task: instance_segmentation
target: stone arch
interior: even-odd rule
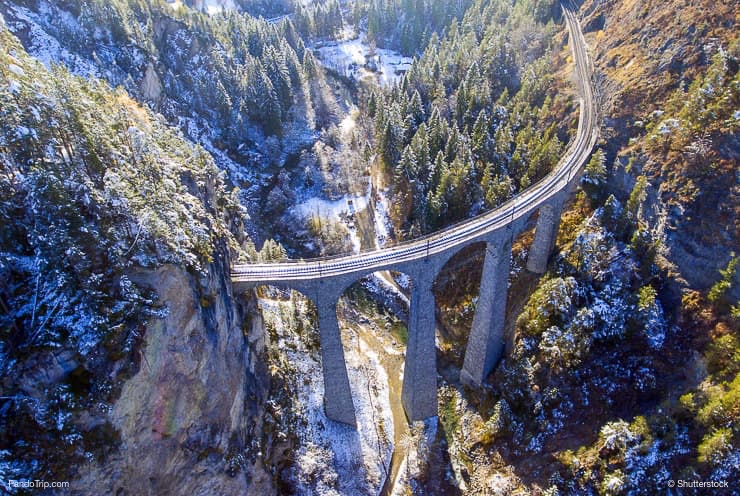
[[[461,334],[454,336],[448,349],[465,349],[464,355],[453,355],[453,362],[461,366],[461,381],[474,385],[480,385],[495,365],[503,352],[504,344],[504,328],[508,288],[508,281],[511,259],[511,244],[514,237],[514,229],[507,226],[489,234],[471,240],[445,253],[434,262],[438,269],[434,279],[434,292],[443,306],[447,303],[443,298],[450,298],[450,291],[444,291],[447,274],[460,274],[460,269],[465,269],[457,264],[469,266],[462,273],[467,274],[465,283],[452,283],[452,288],[474,285],[478,285],[478,299],[473,312],[470,313],[469,335]],[[452,304],[466,304],[463,298],[456,301],[453,293]],[[448,270],[451,263],[454,270]],[[451,329],[443,327],[443,332]],[[460,298],[468,297],[461,294]]]
[[[371,304],[376,310],[397,317],[388,319],[388,323],[392,326],[391,333],[402,345],[406,345],[408,329],[408,318],[410,310],[410,293],[416,282],[413,276],[406,271],[391,269],[385,270],[370,270],[358,274],[350,279],[343,280],[338,286],[338,301],[347,296],[352,296],[356,298],[363,298],[361,286],[365,286],[365,292],[373,293],[378,296],[373,302],[360,302],[364,307],[366,303]],[[403,331],[394,328],[399,322],[403,323]],[[391,297],[394,301],[387,305],[382,302]],[[376,322],[377,327],[382,327]],[[339,312],[339,304],[336,311]],[[381,297],[383,294],[386,298]]]
[[[344,295],[352,286],[371,276],[385,272],[389,272],[401,274],[407,277],[411,282],[412,287],[414,283],[414,277],[410,270],[406,270],[406,267],[391,266],[384,269],[369,269],[356,272],[348,277],[346,277],[334,284],[335,291],[338,296]]]
[[[485,236],[467,241],[445,251],[445,252],[435,255],[434,265],[435,263],[435,272],[434,277],[436,281],[439,276],[441,271],[446,268],[450,262],[461,254],[475,246],[483,245],[487,242]]]
[[[319,333],[319,345],[320,349],[324,388],[324,410],[327,418],[356,427],[356,418],[344,353],[336,312],[337,297],[330,291],[322,291],[323,281],[273,281],[251,285],[257,290],[263,287],[274,287],[281,291],[289,290],[298,293],[308,301],[315,311]]]
[[[399,352],[407,347],[409,330],[410,292],[395,286],[396,282],[388,281],[386,272],[395,272],[408,278],[410,288],[416,282],[408,272],[393,271],[369,271],[356,274],[351,280],[347,278],[338,285],[342,287],[337,308],[337,317],[342,322],[347,316],[353,324],[340,325],[345,343],[349,342],[351,349],[345,349],[349,361],[348,366],[356,404],[369,403],[364,398],[370,397],[369,407],[375,409],[389,400],[391,406],[394,443],[398,443],[410,434],[403,404],[403,373],[406,357],[400,353],[388,353],[390,346]],[[386,373],[364,372],[355,376],[352,368],[371,360],[377,360]],[[387,400],[379,401],[375,398],[378,390],[375,385],[379,387],[381,394],[387,395]],[[347,334],[346,325],[356,330],[357,334]],[[371,351],[375,358],[367,358],[367,351]],[[360,353],[353,351],[356,346]]]
[[[464,313],[472,307],[472,301],[466,301],[468,295],[477,295],[479,291],[487,244],[486,240],[476,240],[449,252],[443,259],[439,260],[439,268],[435,276],[433,287],[440,330],[440,343],[443,354],[454,363],[456,367],[461,368],[473,318],[473,312]],[[451,315],[457,315],[457,325],[451,325]],[[459,327],[465,329],[461,333]]]
[[[434,307],[434,297],[432,293],[433,273],[434,264],[421,261],[388,266],[388,269],[405,274],[410,280],[410,297],[407,323],[408,337],[404,362],[404,372],[401,390],[401,402],[408,419],[414,421],[436,416],[437,412],[437,382]],[[336,288],[342,288],[342,294],[356,282],[378,270],[367,270],[336,279],[331,285]]]

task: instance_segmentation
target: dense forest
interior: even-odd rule
[[[372,92],[363,111],[371,123],[369,133],[370,146],[357,152],[373,159],[373,164],[390,178],[394,209],[392,215],[398,234],[412,238],[495,207],[544,176],[557,162],[570,133],[572,105],[552,73],[561,62],[552,48],[555,26],[541,3],[474,2],[461,23],[453,22],[440,40],[434,33],[428,47],[396,87],[386,92]]]
[[[76,73],[104,78],[113,86],[121,85],[134,95],[148,102],[171,123],[179,126],[192,139],[206,144],[240,164],[252,164],[248,152],[261,151],[261,161],[280,160],[266,152],[270,136],[287,139],[286,147],[306,139],[305,135],[314,129],[315,120],[324,121],[330,117],[321,91],[322,79],[311,54],[290,22],[272,24],[234,11],[228,11],[216,18],[184,8],[175,9],[162,2],[131,1],[101,2],[63,2],[52,7],[16,2],[7,8],[15,21],[45,30],[55,41],[38,39],[32,43],[50,43],[50,47],[34,46],[51,58],[56,50]]]
[[[365,29],[369,39],[373,40],[378,46],[392,48],[406,55],[412,56],[422,52],[429,42],[433,34],[439,35],[450,26],[453,20],[461,20],[472,3],[470,0],[459,0],[451,2],[440,2],[425,0],[374,0],[369,2],[354,2],[351,12],[350,19],[356,27]]]
[[[46,64],[62,62],[78,75],[103,79],[113,87],[121,86],[133,97],[163,116],[169,124],[178,127],[187,139],[201,145],[227,173],[232,184],[241,188],[241,201],[252,217],[248,227],[253,236],[264,239],[272,236],[269,219],[259,215],[268,199],[268,194],[288,158],[315,143],[319,131],[333,124],[338,117],[338,106],[324,70],[289,19],[274,24],[231,9],[216,16],[159,1],[91,1],[81,2],[1,2],[7,22],[16,29],[22,41]]]

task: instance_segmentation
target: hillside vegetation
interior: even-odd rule
[[[135,273],[168,264],[178,265],[197,275],[204,273],[208,264],[240,249],[229,226],[239,233],[240,210],[209,153],[186,141],[160,118],[134,101],[123,90],[112,90],[104,83],[74,76],[61,66],[49,71],[27,55],[18,41],[0,23],[0,216],[3,226],[0,235],[0,374],[3,378],[0,416],[1,478],[59,477],[77,461],[101,455],[116,438],[109,425],[80,422],[80,414],[94,407],[102,409],[116,397],[122,381],[139,367],[138,351],[149,320],[159,318],[166,312],[155,294],[133,282]],[[59,365],[45,380],[34,375],[56,361]]]
[[[293,170],[296,155],[316,142],[320,131],[338,121],[339,108],[326,75],[290,19],[273,23],[233,9],[213,16],[178,4],[171,5],[162,0],[97,0],[50,2],[35,0],[2,0],[0,6],[10,31],[16,35],[31,54],[48,66],[59,62],[76,74],[104,80],[113,87],[121,87],[133,98],[163,116],[169,124],[180,129],[187,139],[200,145],[212,155],[219,168],[227,172],[230,183],[241,188],[239,201],[248,209],[247,230],[260,241],[273,235],[271,224],[275,217],[262,216],[271,192],[283,171],[292,176],[303,173]]]
[[[739,272],[737,268],[738,211],[737,167],[740,94],[738,43],[730,4],[699,2],[646,3],[586,1],[580,10],[596,67],[596,82],[603,114],[602,141],[586,169],[579,194],[563,217],[556,250],[547,274],[534,284],[515,257],[510,310],[521,297],[527,302],[513,324],[512,349],[490,379],[492,390],[489,394],[444,387],[440,405],[446,435],[460,463],[456,468],[469,478],[468,493],[481,495],[491,483],[505,492],[528,494],[657,494],[666,492],[669,480],[726,481],[730,487],[711,490],[713,494],[732,494],[738,483],[738,386]],[[457,335],[465,336],[465,323],[448,319]],[[686,493],[703,494],[703,489],[693,488]]]
[[[727,481],[731,489],[740,483],[740,185],[740,55],[736,1],[573,1],[586,35],[600,108],[601,138],[565,211],[546,275],[530,274],[524,267],[532,229],[513,240],[506,355],[481,389],[462,386],[457,374],[477,302],[482,244],[465,249],[450,261],[435,286],[439,335],[439,421],[416,426],[405,439],[391,435],[391,405],[385,405],[386,387],[399,388],[398,371],[383,370],[387,351],[395,368],[408,335],[402,308],[409,280],[366,279],[348,291],[340,308],[353,378],[367,391],[360,414],[373,416],[372,433],[327,424],[321,405],[319,334],[313,307],[299,294],[268,287],[235,296],[229,277],[229,262],[331,254],[418,237],[495,208],[548,174],[575,133],[577,94],[558,0],[316,0],[225,0],[226,11],[207,15],[209,3],[199,0],[0,0],[0,479],[105,481],[107,491],[223,493],[246,487],[255,493],[380,488],[392,450],[407,493],[578,495],[665,494],[670,480]],[[380,47],[416,57],[410,69],[386,87],[327,71],[312,53],[354,32],[366,36],[370,53]],[[372,461],[359,459],[353,450],[362,443]]]

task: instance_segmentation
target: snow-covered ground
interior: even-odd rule
[[[329,200],[317,197],[312,197],[292,207],[295,214],[302,217],[306,218],[317,215],[324,218],[340,221],[347,215],[363,209],[367,207],[368,199],[367,194],[363,195],[350,195],[344,196],[336,200]]]
[[[318,350],[310,350],[296,333],[291,323],[295,314],[294,306],[305,307],[303,300],[283,301],[260,299],[260,305],[266,326],[274,329],[279,342],[271,344],[282,350],[294,370],[292,387],[287,389],[296,391],[292,406],[298,417],[296,434],[300,441],[295,457],[293,477],[298,494],[338,495],[343,494],[377,494],[385,479],[393,447],[393,422],[389,397],[388,378],[377,354],[361,336],[349,330],[344,330],[345,356],[357,419],[357,429],[328,420],[323,411],[324,392],[322,371]]]
[[[62,63],[74,74],[87,78],[102,77],[94,63],[68,51],[53,37],[46,32],[36,20],[37,14],[24,7],[11,4],[7,7],[15,20],[7,22],[7,26],[12,33],[20,35],[22,31],[27,30],[27,44],[26,49],[28,53],[38,59],[47,69],[51,69],[52,65]],[[76,19],[69,13],[63,12],[58,19],[65,27],[71,31],[79,30],[80,26]],[[47,4],[39,3],[39,16],[52,16],[52,11]]]
[[[409,438],[405,442],[404,451],[405,455],[393,485],[391,496],[405,496],[408,492],[411,478],[416,478],[422,475],[424,468],[424,464],[428,462],[429,448],[434,442],[438,428],[438,418],[434,417],[423,421],[415,422]]]
[[[406,57],[397,52],[390,50],[378,48],[376,50],[378,58],[378,66],[380,73],[379,77],[381,85],[390,85],[400,79],[403,74],[410,69],[413,59],[409,57]]]
[[[202,11],[207,12],[210,16],[227,10],[233,10],[237,8],[232,0],[202,0],[195,3],[195,7]],[[167,0],[167,3],[174,8],[177,8],[183,5],[181,0]]]
[[[320,218],[343,223],[347,225],[354,252],[358,253],[361,249],[361,241],[358,233],[351,218],[358,212],[367,208],[370,196],[369,187],[365,194],[346,195],[336,200],[330,200],[318,197],[310,197],[292,207],[292,212],[295,217],[306,219],[316,216]]]
[[[325,66],[351,79],[358,80],[368,77],[376,77],[380,84],[386,86],[398,81],[403,73],[407,71],[411,66],[413,59],[409,57],[405,57],[394,51],[376,47],[374,56],[370,56],[371,49],[363,33],[350,39],[328,43],[316,48],[318,56]]]
[[[385,246],[390,234],[391,229],[390,222],[390,202],[389,193],[386,189],[378,192],[374,206],[374,225],[376,236],[376,243],[379,248]]]
[[[349,140],[356,126],[356,116],[359,112],[356,106],[353,105],[347,114],[344,118],[339,124],[339,128],[342,134],[343,139]]]
[[[380,271],[372,274],[363,282],[363,286],[370,291],[378,294],[382,294],[389,291],[393,294],[397,295],[406,305],[410,305],[409,298],[400,290],[398,285],[392,276],[390,271]]]

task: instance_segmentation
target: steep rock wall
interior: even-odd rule
[[[101,464],[94,464],[83,470],[83,477],[74,484],[75,494],[247,494],[254,490],[270,494],[270,478],[253,466],[254,459],[250,454],[258,444],[257,419],[261,418],[260,368],[250,363],[250,347],[243,327],[245,310],[234,303],[225,264],[211,264],[205,277],[197,278],[174,266],[165,266],[155,271],[140,273],[136,277],[138,283],[154,288],[168,311],[166,318],[151,321],[146,331],[139,372],[123,385],[122,393],[109,415],[111,423],[120,431],[121,447]],[[252,352],[252,361],[259,358]]]

